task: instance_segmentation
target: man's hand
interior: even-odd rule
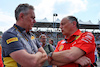
[[[46,53],[44,49],[41,47],[42,48],[38,48],[40,49],[37,51],[42,53],[42,57],[39,61],[39,66],[41,67],[45,62],[48,58]]]
[[[37,67],[42,67],[42,66],[47,59],[48,59],[47,54],[43,53],[42,52],[42,57],[40,58],[38,62]]]
[[[52,56],[53,52],[50,52],[48,55],[48,61],[51,66]]]
[[[52,59],[48,56],[48,61],[51,66],[51,63]]]
[[[75,61],[75,63],[80,64],[82,66],[86,66],[92,64],[90,59],[88,58],[89,57],[83,56],[82,57]]]

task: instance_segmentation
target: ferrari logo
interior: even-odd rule
[[[60,45],[59,47],[59,51],[61,51],[64,47],[64,45]]]

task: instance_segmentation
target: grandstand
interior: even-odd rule
[[[62,35],[60,28],[59,30],[60,22],[60,21],[55,22],[57,21],[53,22],[48,22],[46,18],[45,19],[37,21],[37,23],[35,23],[33,29],[34,33],[36,36],[37,39],[39,36],[39,35],[44,34],[46,34],[48,38],[49,40],[49,38],[53,38],[56,44],[57,44],[58,41],[64,39],[64,35]],[[99,40],[100,42],[100,32],[99,28],[100,28],[99,24],[94,24],[89,20],[88,22],[84,22],[80,20],[79,21],[80,30],[83,32],[88,31],[93,33],[95,37],[95,40],[97,44],[100,44]]]
[[[45,19],[37,21],[37,23],[35,23],[33,29],[32,28],[34,35],[35,33],[36,38],[39,38],[39,35],[44,34],[46,34],[48,39],[51,38],[53,38],[56,44],[57,44],[57,42],[63,39],[64,39],[64,34],[63,36],[59,27],[60,25],[60,21],[58,18],[57,21],[53,22],[48,22],[48,21],[45,17]],[[92,22],[91,21],[85,22],[84,22],[80,20],[79,21],[80,30],[83,32],[87,31],[92,32],[94,34],[96,43],[99,44],[100,44],[100,29],[99,31],[100,27],[99,24],[92,24]],[[2,32],[0,32],[0,42],[1,44],[1,40]],[[91,30],[92,31],[90,31],[90,30]],[[97,30],[97,31],[96,32],[96,30]],[[48,41],[48,40],[47,39],[47,41]]]

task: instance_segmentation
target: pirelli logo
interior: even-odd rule
[[[16,37],[12,37],[14,38],[11,38],[7,40],[6,39],[7,44],[11,43],[12,42],[18,41],[18,38]]]

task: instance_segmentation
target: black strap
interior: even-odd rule
[[[49,51],[52,52],[50,48],[50,45],[48,44]]]
[[[79,63],[78,67],[82,67]]]
[[[92,63],[91,66],[92,67],[94,67]]]

